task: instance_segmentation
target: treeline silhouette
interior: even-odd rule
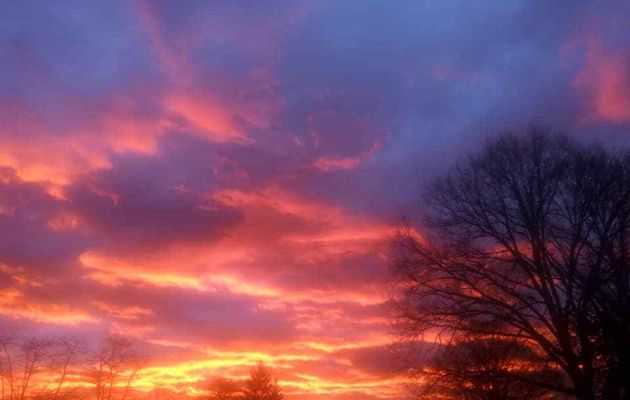
[[[208,400],[282,400],[284,397],[277,382],[274,378],[272,368],[265,366],[262,362],[251,368],[249,378],[243,382],[232,380],[225,378],[217,378],[210,384]]]
[[[19,400],[36,399],[47,400],[80,399],[86,398],[100,400],[126,400],[129,396],[132,383],[136,380],[138,372],[144,364],[143,358],[138,355],[128,340],[120,336],[109,336],[103,339],[96,349],[88,350],[75,338],[69,337],[41,338],[34,337],[4,336],[0,339],[0,400]]]
[[[480,152],[471,156],[429,186],[423,204],[425,216],[421,235],[406,225],[396,242],[395,272],[399,283],[395,298],[400,332],[410,339],[434,340],[435,344],[426,355],[430,361],[411,366],[412,377],[420,377],[413,393],[417,399],[471,399],[488,400],[531,399],[629,400],[630,393],[630,153],[607,151],[599,146],[587,146],[540,128],[533,128],[524,135],[506,134],[488,142]]]
[[[145,358],[140,355],[128,339],[119,335],[105,336],[97,346],[87,346],[76,338],[63,336],[42,338],[36,337],[0,336],[0,400],[129,400],[141,398],[156,400],[167,400],[182,398],[182,394],[170,389],[157,387],[148,393],[136,391],[133,386],[146,362]],[[249,379],[240,381],[218,378],[214,379],[207,389],[208,394],[199,398],[210,400],[282,400],[284,397],[271,368],[261,362],[251,368]]]

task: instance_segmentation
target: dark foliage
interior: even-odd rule
[[[425,382],[416,389],[417,399],[440,399],[493,400],[540,400],[558,397],[549,395],[549,391],[543,388],[541,384],[550,385],[562,379],[561,372],[554,369],[528,346],[515,340],[505,340],[492,337],[478,338],[473,336],[440,348],[430,363],[420,370],[420,377]]]
[[[210,386],[210,400],[227,400],[231,399],[246,400],[282,400],[284,397],[274,377],[272,368],[266,366],[262,363],[258,363],[257,365],[251,368],[250,377],[241,384],[240,382],[222,378],[215,379]]]

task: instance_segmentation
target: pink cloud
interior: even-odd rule
[[[630,122],[630,57],[627,52],[613,51],[605,48],[601,40],[594,37],[588,40],[586,53],[583,65],[574,78],[573,85],[582,95],[587,105],[586,114],[581,118],[585,121],[602,121],[618,123],[625,123]]]

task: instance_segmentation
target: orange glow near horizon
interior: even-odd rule
[[[69,307],[30,300],[26,294],[33,285],[44,287],[59,285],[61,281],[48,278],[39,283],[27,271],[8,266],[3,268],[21,290],[5,291],[0,301],[0,313],[16,320],[70,327],[91,325],[100,332],[105,326],[109,332],[126,336],[181,355],[163,358],[158,354],[146,354],[150,361],[140,372],[132,388],[140,397],[158,390],[169,390],[184,396],[195,396],[205,393],[208,379],[216,375],[244,380],[250,366],[262,361],[274,368],[284,391],[290,396],[305,397],[379,392],[397,393],[402,378],[395,375],[382,376],[357,371],[352,362],[353,353],[384,348],[391,342],[388,319],[380,312],[368,311],[373,307],[381,307],[387,300],[386,294],[371,284],[360,287],[349,286],[332,290],[318,284],[295,288],[282,277],[294,267],[269,264],[279,252],[288,252],[285,262],[307,265],[316,275],[322,261],[333,263],[337,258],[373,256],[382,263],[383,247],[397,231],[394,226],[354,216],[341,208],[307,200],[276,186],[251,191],[237,190],[220,191],[205,196],[222,206],[241,209],[241,217],[228,235],[223,235],[210,243],[173,243],[147,254],[141,251],[128,253],[95,248],[77,254],[78,274],[99,287],[119,292],[131,289],[148,293],[160,291],[212,298],[228,296],[238,302],[254,303],[251,318],[267,315],[283,319],[289,315],[295,339],[278,341],[272,337],[258,339],[245,337],[227,341],[225,347],[206,343],[202,336],[191,338],[172,337],[161,327],[164,310],[142,298],[122,302],[115,298],[98,298]],[[69,210],[56,213],[45,221],[47,231],[56,234],[94,235],[100,229],[84,215]],[[120,207],[127,202],[123,194],[107,190],[107,196],[98,190],[97,197],[110,207]],[[329,363],[331,358],[335,360],[331,371],[319,376],[318,365]],[[274,265],[262,278],[257,272],[266,265]],[[335,326],[346,327],[333,335],[323,334]],[[67,382],[79,388],[89,388],[89,382]],[[303,226],[294,234],[284,224]],[[270,326],[270,335],[285,334]],[[70,197],[60,202],[66,205],[74,204]],[[364,327],[357,331],[352,325]],[[328,285],[337,285],[333,279]]]

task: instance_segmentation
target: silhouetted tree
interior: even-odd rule
[[[212,381],[210,385],[209,392],[209,400],[227,400],[238,399],[241,395],[241,390],[240,385],[236,382],[232,380],[225,378],[217,378]]]
[[[132,383],[137,377],[137,375],[142,366],[142,360],[134,350],[128,340],[120,336],[111,336],[104,339],[100,348],[93,356],[91,364],[86,374],[94,386],[95,396],[96,400],[112,400],[115,398],[122,400],[126,399]]]
[[[243,400],[281,400],[284,398],[277,383],[274,379],[272,368],[265,366],[262,362],[251,368],[249,380],[248,378],[245,382],[245,387],[243,393]]]
[[[70,367],[77,355],[77,340],[69,338],[39,338],[33,337],[27,338],[15,336],[2,336],[0,340],[0,400],[48,399],[56,400],[66,397],[71,394],[64,387],[64,383],[69,372]]]
[[[67,382],[69,377],[86,379],[94,384],[94,396],[88,397],[100,400],[126,400],[143,362],[125,338],[118,336],[112,336],[104,339],[100,348],[92,354],[81,347],[76,338],[62,336],[41,338],[37,337],[0,336],[0,400],[24,400],[28,399],[49,400],[76,399],[88,396],[83,389]]]
[[[493,335],[506,340],[517,339],[563,371],[567,378],[553,383],[540,382],[541,386],[582,400],[630,398],[630,292],[630,154],[609,154],[599,147],[584,147],[563,136],[550,135],[538,128],[525,135],[505,135],[488,143],[484,149],[431,186],[426,199],[428,238],[419,238],[410,228],[401,233],[396,271],[401,279],[401,289],[397,302],[400,307],[401,328],[412,336],[437,331],[455,340],[462,335]]]
[[[63,388],[72,365],[77,359],[79,355],[79,342],[76,338],[68,337],[61,337],[56,340],[56,345],[51,355],[53,364],[58,372],[58,378],[54,389],[50,396],[51,400],[58,400],[67,397],[68,393],[64,393]]]
[[[548,391],[541,387],[541,383],[548,384],[563,378],[561,373],[552,368],[526,345],[515,340],[506,340],[493,337],[480,338],[472,337],[444,346],[439,347],[432,361],[419,371],[422,382],[416,393],[418,399],[485,400],[541,400],[550,398]]]

